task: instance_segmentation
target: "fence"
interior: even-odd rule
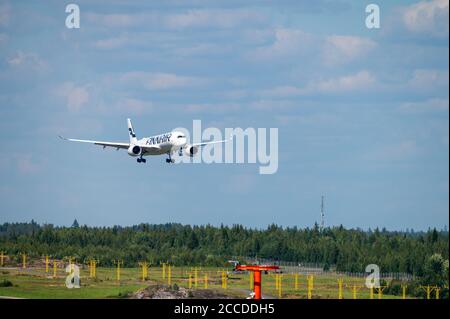
[[[258,264],[279,265],[283,273],[296,274],[294,273],[305,275],[311,274],[320,275],[344,275],[348,277],[361,278],[367,277],[368,273],[348,272],[344,272],[336,271],[336,266],[332,265],[328,267],[328,270],[324,270],[326,264],[320,263],[301,262],[283,261],[270,259],[249,257],[244,257],[245,262],[253,264]],[[391,272],[387,273],[380,273],[380,279],[391,280],[393,279],[403,281],[411,281],[415,279],[415,276],[412,274],[400,272]]]

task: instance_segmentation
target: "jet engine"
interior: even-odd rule
[[[190,145],[186,145],[183,149],[185,155],[192,157],[198,152],[199,147],[197,146]]]
[[[130,147],[128,149],[128,154],[131,156],[137,156],[141,155],[142,149],[140,146],[136,145],[130,145]]]

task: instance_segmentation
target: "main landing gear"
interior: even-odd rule
[[[171,153],[170,152],[166,153],[168,154],[168,158],[166,159],[166,163],[175,163],[175,159],[174,161],[171,157]]]
[[[145,160],[142,156],[138,158],[137,157],[137,162],[139,163],[143,162],[141,163],[146,163],[146,158]]]

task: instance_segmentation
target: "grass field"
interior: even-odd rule
[[[163,284],[195,289],[212,289],[237,298],[245,298],[252,289],[251,275],[247,273],[237,274],[228,274],[226,282],[226,288],[222,287],[222,271],[227,269],[207,267],[197,267],[197,277],[193,267],[172,267],[169,283],[169,272],[167,268],[163,271],[162,267],[149,267],[146,280],[142,280],[142,268],[121,268],[120,273],[120,281],[117,280],[117,269],[97,267],[96,278],[89,278],[89,269],[85,266],[80,266],[81,288],[68,289],[65,284],[66,274],[63,269],[57,269],[57,275],[54,279],[52,268],[47,274],[44,267],[18,268],[0,268],[0,283],[5,280],[12,282],[13,286],[9,287],[0,287],[0,297],[37,298],[123,298],[135,292],[152,284]],[[342,298],[351,300],[356,286],[356,298],[370,298],[370,291],[364,285],[365,278],[344,277],[335,275],[318,275],[313,278],[312,298],[338,299],[338,279],[343,279]],[[263,274],[262,285],[263,297],[271,298],[307,299],[307,278],[303,275],[298,275],[297,282],[294,274],[281,274],[281,290],[276,287],[277,275],[273,273]],[[382,299],[393,298],[399,298],[398,296],[382,295]],[[379,298],[376,291],[373,298]]]

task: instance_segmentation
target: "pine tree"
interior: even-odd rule
[[[79,228],[79,224],[77,220],[78,219],[75,219],[71,227],[74,228]]]

